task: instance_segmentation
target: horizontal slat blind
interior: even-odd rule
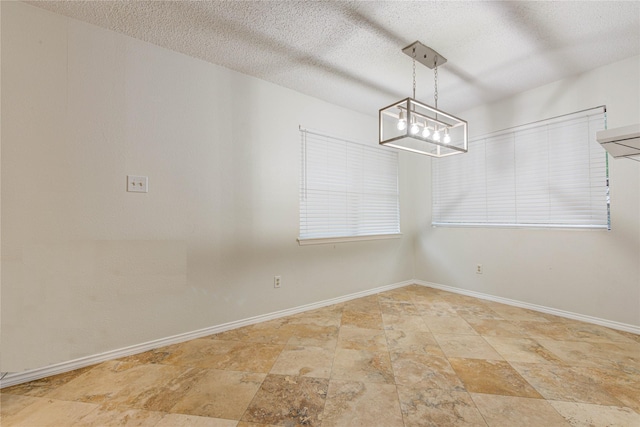
[[[386,148],[373,147],[301,129],[302,155],[300,198],[300,240],[311,239],[396,234],[400,232],[398,178],[398,156],[396,152]]]
[[[597,108],[496,133],[470,141],[468,154],[433,160],[433,225],[484,225],[507,226],[607,228],[609,224],[606,153],[595,139],[596,131],[605,129],[605,112],[603,107]]]

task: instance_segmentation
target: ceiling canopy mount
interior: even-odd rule
[[[414,59],[414,52],[415,54],[415,60],[431,69],[433,69],[446,63],[447,59],[434,50],[418,41],[417,41],[402,49],[402,52]]]

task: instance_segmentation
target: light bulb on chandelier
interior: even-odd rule
[[[400,111],[397,124],[397,128],[398,130],[402,130],[406,129],[406,120],[404,117],[404,113],[401,109]]]
[[[436,141],[440,141],[440,132],[437,127],[436,128],[433,134],[433,140]]]
[[[426,138],[430,136],[431,133],[426,121],[425,120],[424,127],[422,133],[422,137]]]
[[[419,130],[419,127],[417,122],[416,122],[414,117],[412,116],[410,131],[411,134],[414,135],[418,134]]]
[[[451,138],[449,134],[448,129],[445,129],[445,134],[443,140],[443,141],[445,144],[449,144],[451,142]]]

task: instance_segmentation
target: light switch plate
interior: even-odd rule
[[[137,192],[148,193],[148,177],[144,176],[127,175],[127,192]]]

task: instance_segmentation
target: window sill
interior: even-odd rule
[[[402,233],[397,233],[393,234],[374,235],[356,236],[335,237],[321,238],[310,238],[304,239],[298,238],[297,240],[300,246],[312,245],[325,244],[331,244],[351,242],[360,241],[381,240],[390,239],[397,239],[402,237]]]
[[[493,228],[516,229],[551,229],[558,230],[556,229],[577,230],[609,230],[606,225],[571,225],[563,224],[565,225],[555,224],[511,224],[489,223],[454,223],[432,222],[432,227],[437,228]]]

